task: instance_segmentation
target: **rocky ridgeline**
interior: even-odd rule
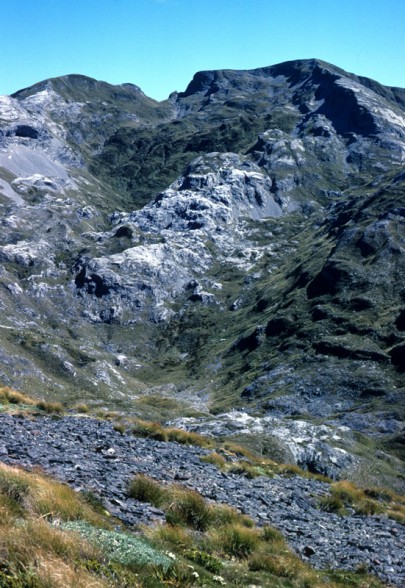
[[[403,526],[382,516],[363,516],[351,514],[344,517],[321,511],[316,504],[329,488],[327,483],[295,476],[270,478],[261,476],[253,479],[222,471],[199,459],[208,452],[198,447],[186,447],[175,443],[136,438],[132,434],[115,431],[111,423],[86,417],[36,418],[3,414],[0,418],[0,458],[4,463],[29,468],[39,467],[80,491],[90,491],[99,496],[108,510],[130,527],[162,521],[164,516],[160,510],[127,497],[127,484],[135,474],[142,473],[164,482],[176,482],[198,491],[208,499],[229,504],[252,517],[259,525],[269,523],[282,531],[291,546],[302,558],[318,568],[355,569],[365,564],[370,571],[392,585],[401,586],[405,580],[403,557],[405,542],[405,530]]]

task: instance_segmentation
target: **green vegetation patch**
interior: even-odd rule
[[[127,566],[139,566],[139,564],[143,564],[159,566],[167,570],[173,563],[170,558],[154,548],[143,538],[128,534],[97,528],[83,521],[72,521],[62,524],[61,529],[75,532],[95,545],[111,560],[115,561]]]
[[[347,508],[353,509],[357,514],[368,515],[384,514],[390,518],[402,523],[405,523],[405,498],[389,490],[383,489],[362,489],[357,487],[352,483],[348,481],[340,481],[330,485],[330,493],[322,497],[319,504],[322,509],[328,512],[334,512],[341,515],[347,514]]]
[[[152,422],[135,419],[132,431],[134,435],[147,438],[151,438],[160,441],[171,441],[186,445],[194,445],[202,447],[213,447],[215,442],[199,434],[172,427],[165,427],[157,422]]]
[[[329,573],[315,570],[298,558],[288,547],[281,532],[267,525],[262,528],[255,527],[253,521],[230,507],[207,501],[196,492],[176,485],[162,485],[152,479],[144,492],[144,500],[151,499],[150,489],[159,488],[168,522],[164,524],[142,528],[142,536],[113,530],[103,514],[95,511],[90,500],[85,501],[71,489],[36,473],[32,474],[6,466],[0,466],[0,543],[8,557],[0,561],[0,588],[87,588],[91,586],[99,588],[145,588],[171,586],[180,588],[201,586],[212,587],[220,585],[237,586],[255,585],[264,588],[306,588],[326,586],[333,588],[351,586],[379,588],[383,585],[378,580],[367,577],[365,568],[355,573],[339,571]],[[385,495],[377,498],[386,499]]]

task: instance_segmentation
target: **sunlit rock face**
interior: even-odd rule
[[[312,452],[288,441],[289,421],[328,426],[323,440],[322,429],[305,428],[319,472],[326,464],[334,472],[360,466],[355,455],[363,434],[372,440],[389,464],[387,476],[394,476],[401,442],[404,330],[404,231],[405,89],[389,88],[317,60],[304,60],[248,71],[197,72],[184,93],[173,93],[167,101],[157,103],[132,84],[114,86],[78,75],[50,79],[0,100],[0,381],[24,389],[73,400],[78,398],[135,412],[141,398],[159,394],[173,402],[162,417],[169,419],[184,411],[226,414],[237,407],[250,418],[279,419],[278,438],[293,461],[310,464]],[[350,432],[344,443],[332,434],[342,428]],[[247,427],[246,435],[259,435],[255,427]]]

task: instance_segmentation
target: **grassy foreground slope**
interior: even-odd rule
[[[258,528],[248,517],[225,505],[206,500],[195,491],[176,485],[162,484],[146,476],[138,475],[128,485],[128,498],[149,503],[165,513],[165,523],[153,527],[126,528],[106,511],[100,499],[90,492],[75,492],[65,484],[57,482],[39,470],[31,472],[0,464],[0,586],[7,588],[111,587],[206,586],[255,586],[287,588],[356,587],[381,588],[385,585],[359,568],[356,572],[340,571],[317,571],[299,559],[289,548],[280,532],[268,525]],[[332,485],[330,499],[326,496],[320,507],[329,512],[336,512],[346,504],[364,514],[375,514],[389,498],[389,493],[366,494],[350,484]],[[227,449],[244,453],[244,460],[228,464],[220,453],[213,452],[204,459],[222,468],[231,466],[240,476],[273,475],[276,464],[258,459],[240,448],[229,445]],[[186,443],[213,444],[211,441],[179,431],[166,430],[152,423],[138,422],[133,433]],[[45,408],[35,401],[4,387],[1,391],[2,410],[22,410],[27,416]],[[121,419],[116,425],[117,429],[130,425]],[[399,517],[401,513],[397,510],[389,515]],[[61,408],[46,406],[49,412]],[[292,468],[290,473],[300,474],[299,470]]]

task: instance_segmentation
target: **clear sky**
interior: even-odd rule
[[[0,94],[9,94],[46,78],[72,73],[79,73],[116,84],[126,82],[136,83],[148,95],[159,100],[165,99],[174,90],[183,91],[196,71],[210,69],[252,69],[288,60],[317,57],[352,72],[375,79],[384,84],[405,87],[405,0],[0,0],[1,15],[0,44]]]

